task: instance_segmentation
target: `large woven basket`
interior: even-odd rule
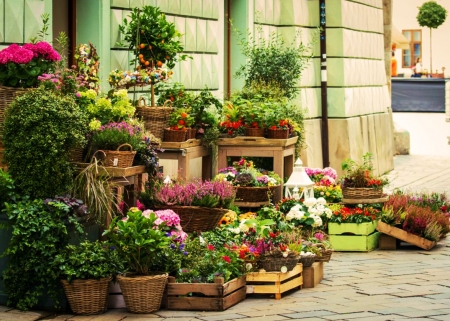
[[[169,118],[174,109],[173,107],[168,106],[170,100],[165,102],[164,106],[158,107],[147,106],[144,97],[140,97],[138,101],[138,105],[136,107],[136,115],[144,120],[145,128],[148,130],[157,138],[164,139],[164,129],[169,126]]]
[[[3,146],[2,141],[2,136],[4,128],[4,121],[6,108],[13,102],[15,98],[18,94],[23,93],[27,91],[27,89],[2,86],[0,84],[0,147],[2,147]]]
[[[240,202],[262,202],[269,201],[271,195],[273,195],[276,189],[279,185],[274,186],[266,187],[242,187],[238,186],[233,188],[236,190],[236,196],[235,201]]]
[[[310,267],[314,263],[316,259],[316,255],[301,255],[299,261],[299,263],[302,263],[303,267]]]
[[[167,282],[168,274],[152,275],[138,275],[128,274],[121,276],[122,275],[117,276],[117,279],[121,288],[127,311],[135,313],[151,313],[159,310],[160,308],[163,295]]]
[[[289,137],[289,130],[279,129],[268,129],[268,133],[267,138],[272,139],[288,139]]]
[[[315,261],[316,262],[329,262],[330,259],[333,252],[333,250],[331,249],[326,249],[324,248],[326,247],[321,244],[317,244],[316,246],[322,249],[321,250],[316,256]]]
[[[102,150],[105,154],[105,158],[103,162],[106,167],[115,167],[124,168],[131,167],[136,153],[130,144],[123,144],[118,147],[116,151],[110,150]],[[123,151],[120,149],[127,146],[130,150],[128,151]]]
[[[105,312],[107,308],[108,289],[109,283],[112,277],[107,278],[102,278],[98,280],[94,279],[89,279],[85,280],[79,279],[74,280],[69,283],[67,280],[61,280],[64,290],[72,310],[75,314],[84,315],[99,314]]]
[[[299,256],[293,252],[289,252],[288,256],[284,257],[282,253],[276,253],[272,255],[264,255],[258,262],[259,266],[267,272],[280,272],[283,266],[287,267],[287,272],[292,270],[299,262]]]
[[[210,208],[194,206],[163,206],[155,209],[170,209],[179,215],[180,219],[180,224],[184,232],[188,233],[196,231],[206,231],[213,230],[219,223],[222,218],[228,211],[227,209],[214,208]]]
[[[372,199],[381,198],[383,193],[382,189],[364,188],[349,188],[347,187],[342,189],[343,198],[348,199]]]
[[[260,137],[264,137],[264,129],[262,128],[245,128],[245,136]]]
[[[165,129],[164,130],[164,141],[167,142],[181,142],[186,141],[186,138],[187,130],[172,130],[167,128]]]

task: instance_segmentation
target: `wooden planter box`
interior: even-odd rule
[[[275,272],[255,272],[247,274],[247,294],[257,293],[258,294],[275,294],[275,298],[278,300],[281,299],[281,294],[287,291],[292,289],[297,288],[301,289],[303,284],[303,273],[302,275],[303,268],[302,264],[297,264],[295,268],[287,273]]]
[[[169,277],[169,281],[166,288],[167,296],[165,300],[165,308],[171,310],[188,310],[211,311],[222,311],[242,301],[246,298],[246,276],[242,276],[223,284],[223,278],[216,278],[214,283],[175,283],[175,277]],[[194,297],[196,296],[187,297],[191,293],[199,293],[203,296]]]
[[[364,235],[369,235],[373,233],[376,229],[377,225],[377,220],[372,222],[367,222],[358,224],[356,223],[328,223],[328,233],[337,235],[341,234]]]
[[[324,270],[324,262],[316,262],[310,267],[303,268],[303,288],[313,288],[321,282],[323,278]]]
[[[107,305],[108,308],[119,309],[126,308],[125,302],[122,293],[122,291],[118,282],[116,282],[110,281],[109,286],[108,304]]]
[[[359,251],[368,252],[378,248],[379,238],[381,233],[375,232],[369,235],[330,235],[329,237],[332,248],[336,251]]]
[[[436,242],[431,241],[413,234],[409,233],[404,230],[390,225],[383,222],[379,221],[377,225],[377,229],[378,231],[391,236],[402,241],[412,244],[421,248],[425,250],[429,250],[433,248],[436,244]]]

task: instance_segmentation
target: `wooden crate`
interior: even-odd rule
[[[324,273],[324,262],[314,262],[312,266],[303,268],[303,288],[313,288],[322,281]]]
[[[303,268],[302,264],[297,264],[294,269],[286,273],[276,272],[254,272],[247,274],[247,294],[275,294],[275,298],[278,300],[281,299],[281,294],[287,291],[292,289],[297,288],[301,289],[303,284]]]
[[[369,235],[329,235],[329,239],[332,247],[335,251],[359,251],[368,252],[378,248],[379,236],[382,233],[376,232]]]
[[[331,223],[333,222],[328,223],[328,234],[333,234],[337,235],[342,234],[365,235],[369,235],[373,233],[376,229],[377,225],[377,220],[372,222],[367,222],[356,224],[358,223]]]
[[[167,296],[165,300],[165,308],[171,310],[188,310],[211,311],[222,311],[242,301],[246,298],[246,276],[242,276],[225,283],[223,282],[223,278],[216,278],[214,283],[175,283],[175,278],[169,276],[169,281],[166,288]],[[202,296],[194,296],[188,297],[188,293],[201,293]]]
[[[413,234],[409,233],[404,230],[387,224],[383,222],[379,221],[377,225],[377,229],[378,231],[391,236],[402,241],[412,244],[426,250],[432,249],[436,244],[436,242],[431,241]]]
[[[381,233],[379,240],[379,249],[382,250],[393,250],[397,249],[397,243],[401,241],[389,235]]]

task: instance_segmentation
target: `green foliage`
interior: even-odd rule
[[[15,188],[14,181],[9,174],[9,173],[0,168],[0,213],[3,208],[4,208],[4,204],[7,202],[15,201],[17,197],[17,195],[15,192]]]
[[[87,110],[91,118],[97,118],[102,124],[106,124],[108,122],[125,120],[134,115],[135,111],[135,107],[131,103],[130,99],[128,97],[128,93],[126,89],[122,89],[118,90],[112,90],[108,92],[106,96],[98,97],[95,102],[87,105]],[[93,94],[91,90],[87,95],[85,94],[81,94],[83,98],[92,102]]]
[[[184,49],[180,41],[181,34],[175,29],[175,25],[167,20],[165,14],[161,12],[158,7],[148,6],[144,6],[141,8],[133,8],[128,18],[124,19],[122,25],[119,25],[119,30],[124,36],[125,41],[129,43],[129,49],[133,49],[136,56],[131,62],[131,64],[137,63],[141,63],[143,68],[149,66],[145,64],[146,61],[150,62],[151,67],[158,66],[157,62],[165,63],[168,68],[172,69],[177,61],[184,61],[188,56],[184,55],[177,56]],[[143,56],[141,61],[139,57],[140,53]]]
[[[290,44],[286,44],[284,39],[275,32],[271,34],[269,40],[263,37],[261,27],[257,32],[260,38],[256,39],[249,33],[245,35],[238,30],[234,30],[240,38],[240,44],[242,53],[246,56],[246,63],[240,66],[236,74],[237,77],[245,78],[245,87],[250,87],[256,85],[268,86],[274,88],[278,88],[282,92],[282,96],[292,99],[298,94],[299,89],[295,84],[300,78],[302,72],[306,67],[312,56],[312,47],[317,40],[316,36],[313,42],[306,44],[299,40],[300,34],[296,35]]]
[[[38,40],[41,41],[45,41],[45,39],[48,35],[49,24],[50,14],[48,13],[44,13],[40,16],[42,20],[42,27],[40,31],[39,29],[37,36],[35,37],[30,38],[30,42],[32,43],[36,43]]]
[[[373,177],[373,169],[374,171],[372,160],[373,158],[371,153],[367,153],[363,155],[363,163],[358,163],[351,159],[347,159],[342,162],[342,169],[345,173],[341,181],[342,188],[348,187],[355,188],[368,188],[381,189],[388,184],[388,180],[386,178],[378,177]]]
[[[427,27],[435,29],[437,28],[445,22],[447,15],[447,10],[435,1],[431,0],[422,4],[422,6],[418,7],[419,11],[416,18],[418,22],[421,27]]]
[[[69,189],[73,180],[73,170],[68,160],[70,148],[77,146],[86,140],[85,136],[88,130],[88,121],[85,115],[71,97],[58,95],[50,91],[40,88],[30,90],[16,98],[7,110],[5,118],[5,127],[3,139],[5,147],[5,159],[9,167],[8,171],[15,182],[19,193],[29,195],[33,198],[42,198],[65,194]]]
[[[155,222],[157,218],[154,212],[150,213],[149,217],[144,216],[141,211],[128,211],[126,220],[115,217],[111,223],[110,227],[102,234],[107,236],[120,254],[124,259],[127,265],[126,268],[138,274],[144,275],[149,274],[149,268],[152,262],[164,249],[168,247],[171,241],[171,237],[166,235],[164,222],[156,226]]]
[[[157,103],[156,101],[157,106],[162,106],[166,105],[171,106],[175,108],[186,107],[190,106],[192,101],[194,97],[193,93],[185,91],[184,85],[180,83],[171,83],[159,82],[155,87],[155,94],[158,95]]]
[[[121,258],[116,250],[104,242],[90,242],[86,240],[77,245],[68,245],[58,254],[51,263],[60,279],[67,279],[69,282],[74,279],[96,279],[105,278],[123,271],[124,267]]]
[[[11,224],[12,236],[9,244],[2,256],[8,256],[8,266],[3,273],[3,280],[8,296],[8,306],[12,306],[22,310],[28,310],[37,304],[39,297],[46,293],[58,303],[58,295],[61,289],[58,276],[49,264],[64,246],[68,245],[68,232],[65,223],[69,209],[67,205],[57,202],[46,204],[41,200],[31,200],[25,199],[13,204],[6,203],[5,211]],[[69,216],[69,222],[73,223],[78,232],[82,232],[79,225]]]

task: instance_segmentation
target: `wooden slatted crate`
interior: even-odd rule
[[[255,272],[247,274],[247,294],[274,294],[277,300],[281,299],[281,294],[296,288],[301,289],[303,284],[303,264],[297,264],[294,269],[286,273],[276,272],[267,272],[263,271],[259,272]]]

